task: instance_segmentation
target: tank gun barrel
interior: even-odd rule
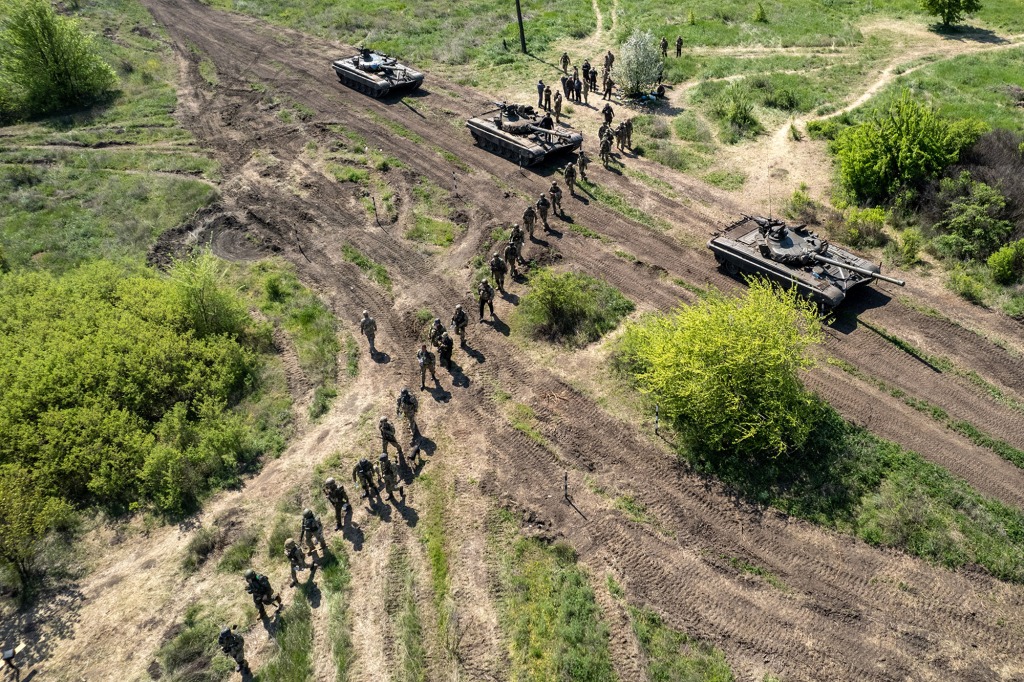
[[[872,271],[835,260],[820,255],[812,252],[810,255],[811,259],[817,262],[836,266],[848,269],[859,274],[888,282],[901,286],[905,286],[905,281],[883,275]]]
[[[570,134],[551,129],[551,130],[537,126],[531,125],[527,128],[534,132],[539,133],[553,135],[562,139],[570,139],[571,135]]]

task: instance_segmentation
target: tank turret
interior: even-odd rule
[[[341,81],[348,86],[377,98],[397,92],[418,88],[424,80],[424,74],[401,63],[395,58],[363,47],[359,54],[332,62],[332,66]]]
[[[577,149],[582,145],[583,137],[580,132],[561,124],[556,124],[550,114],[540,115],[532,106],[494,102],[496,108],[480,116],[468,119],[467,126],[479,146],[526,166],[537,163],[551,155]]]
[[[785,286],[796,286],[801,294],[827,307],[835,307],[844,299],[850,289],[866,284],[876,279],[903,286],[905,282],[881,274],[879,265],[863,259],[844,249],[836,247],[802,225],[789,226],[782,220],[745,215],[709,240],[708,246],[721,266],[731,274],[747,273],[761,275]],[[751,221],[756,227],[748,226]]]

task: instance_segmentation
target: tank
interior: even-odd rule
[[[743,217],[712,237],[707,245],[725,271],[734,275],[741,273],[761,275],[783,286],[796,286],[800,294],[827,308],[833,308],[841,303],[851,289],[864,285],[876,279],[903,286],[904,281],[882,275],[878,265],[832,245],[802,224],[791,227],[781,220],[743,215]]]
[[[552,155],[577,149],[582,145],[583,134],[562,124],[555,124],[551,116],[538,114],[532,106],[494,102],[497,108],[483,115],[469,119],[466,125],[479,146],[517,162],[523,166],[533,165]]]
[[[363,48],[358,55],[334,61],[332,65],[341,82],[359,91],[377,98],[400,91],[417,89],[424,81],[424,74],[400,63],[395,58]]]

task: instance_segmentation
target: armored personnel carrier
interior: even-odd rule
[[[364,48],[358,55],[334,61],[332,65],[341,82],[359,91],[377,98],[399,91],[417,89],[424,81],[424,74],[400,63],[396,59]]]
[[[882,275],[879,265],[863,259],[843,249],[835,247],[802,225],[789,227],[781,220],[743,215],[743,217],[712,237],[707,244],[724,270],[730,274],[744,273],[761,275],[784,286],[796,286],[800,294],[827,308],[833,308],[843,301],[849,290],[877,279],[903,286],[904,281]]]
[[[579,149],[583,140],[582,133],[560,124],[555,124],[550,114],[540,116],[531,106],[495,102],[497,109],[481,116],[469,119],[466,124],[478,145],[525,166],[534,165],[552,154]]]

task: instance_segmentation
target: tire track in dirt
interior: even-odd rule
[[[670,453],[647,442],[570,387],[528,363],[504,337],[475,327],[470,342],[488,354],[485,365],[466,365],[470,383],[446,405],[424,400],[425,433],[442,420],[456,441],[484,435],[490,467],[483,490],[504,497],[507,504],[534,509],[580,550],[582,559],[597,576],[609,564],[622,575],[629,598],[656,609],[672,625],[721,644],[742,679],[759,679],[769,655],[772,671],[793,679],[820,679],[825,670],[834,679],[948,678],[946,664],[934,656],[935,633],[941,634],[958,661],[987,671],[1010,665],[1023,652],[998,619],[1019,627],[1021,590],[984,576],[944,571],[896,553],[880,552],[857,541],[739,503],[717,484],[681,471]],[[412,312],[425,302],[449,310],[464,299],[465,277],[450,277],[454,264],[423,256],[415,246],[387,239],[365,226],[365,217],[320,192],[302,200],[270,186],[272,180],[231,189],[238,211],[253,213],[247,223],[289,249],[284,254],[341,312],[361,309],[367,299],[379,303],[379,323],[390,331],[392,347],[413,348],[417,330]],[[539,481],[559,482],[567,466],[576,477],[582,470],[634,493],[675,536],[668,538],[608,511],[584,521]],[[728,289],[737,285],[668,236],[636,226],[592,204],[576,210],[605,234],[624,241],[644,259],[674,261],[665,269],[690,281],[702,275]],[[404,109],[380,107],[381,114],[397,118],[418,134],[481,164],[459,188],[480,202],[472,219],[487,224],[494,191],[487,169],[508,181],[506,161],[485,158],[445,129],[417,122]],[[175,32],[205,31],[208,46],[228,44],[244,31],[233,18],[187,3],[164,3],[152,10]],[[494,416],[496,385],[513,392],[516,400],[534,405],[552,449],[542,447]],[[335,247],[344,238],[395,270],[396,306],[349,264],[339,263]],[[799,600],[729,574],[704,555],[744,555],[775,571],[799,591]],[[407,140],[373,137],[418,171],[441,179],[436,153]],[[620,269],[612,274],[615,283],[631,293],[668,302],[674,286]],[[882,572],[908,578],[922,598],[909,609],[901,596],[880,591],[870,580]],[[394,359],[376,372],[394,385],[416,374],[410,360]],[[558,247],[575,262],[602,248],[577,239],[563,239]],[[380,126],[349,110],[355,129],[374,133]],[[588,511],[607,504],[583,490],[577,502]],[[286,155],[300,148],[301,136],[281,141]],[[537,182],[519,176],[513,186],[531,188]],[[563,394],[570,399],[542,403],[548,394]],[[887,659],[881,670],[861,662]],[[223,56],[214,49],[211,58],[221,67]],[[303,209],[313,220],[293,220]],[[592,256],[587,268],[605,264]],[[695,222],[700,216],[680,207]],[[307,92],[302,101],[317,99]]]

